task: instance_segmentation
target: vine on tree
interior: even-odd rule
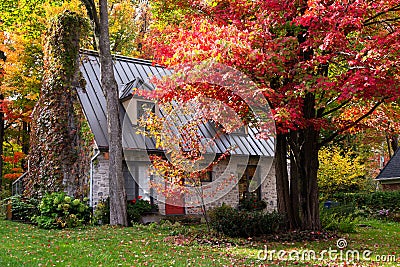
[[[90,135],[83,131],[85,120],[77,98],[76,87],[84,88],[84,80],[79,70],[79,39],[86,34],[88,27],[87,20],[72,11],[65,11],[52,20],[47,33],[46,43],[44,49],[44,75],[40,98],[34,109],[32,116],[31,149],[29,154],[30,164],[30,170],[25,185],[25,194],[29,197],[40,197],[48,193],[64,190],[68,195],[83,196],[87,190],[87,169],[89,165],[90,141]]]

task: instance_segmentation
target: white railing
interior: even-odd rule
[[[22,195],[24,190],[23,179],[27,174],[29,172],[26,172],[23,174],[16,180],[12,183],[12,195]]]

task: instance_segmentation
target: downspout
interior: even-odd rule
[[[92,207],[93,207],[93,176],[94,160],[99,156],[100,152],[100,150],[96,148],[93,150],[95,151],[95,155],[91,158],[90,165],[90,184],[89,201],[89,206]]]

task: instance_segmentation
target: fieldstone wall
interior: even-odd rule
[[[108,173],[109,167],[108,158],[108,154],[103,152],[96,159],[94,163],[93,170],[93,185],[92,191],[93,189],[92,195],[93,207],[96,207],[99,201],[107,199],[109,195],[109,182]],[[132,162],[135,161],[148,162],[148,157],[146,152],[130,151],[124,151],[124,155],[126,159]]]
[[[239,173],[243,172],[242,168],[245,168],[244,162],[248,162],[240,157],[234,157],[234,158],[222,160],[218,165],[214,166],[212,173],[212,182],[208,183],[204,183],[204,199],[207,209],[222,205],[224,203],[233,207],[237,207],[239,203],[239,186],[238,188]],[[262,182],[261,187],[261,198],[266,201],[268,211],[275,210],[277,206],[276,183],[274,166],[267,168],[273,158],[263,158],[259,164],[258,174]],[[95,162],[93,170],[93,206],[95,207],[101,200],[106,199],[109,195],[108,166],[108,159],[101,153]],[[197,194],[191,194],[191,197],[187,197],[185,200],[190,207],[186,207],[186,214],[201,214],[200,199]],[[160,214],[165,214],[165,199],[162,195],[154,198],[159,207]],[[249,165],[256,165],[258,161],[254,158],[249,158]],[[141,157],[139,160],[144,161]],[[131,157],[129,160],[133,160]]]
[[[267,204],[267,211],[273,211],[277,209],[277,200],[276,181],[275,168],[275,164],[274,161],[269,169],[266,167],[269,165],[261,165],[262,170],[260,174],[265,175],[265,178],[261,186],[261,197]]]
[[[204,199],[207,209],[220,206],[224,203],[233,207],[237,207],[239,204],[239,189],[238,187],[239,173],[242,173],[245,166],[242,162],[247,162],[247,159],[244,159],[237,157],[230,160],[224,160],[214,167],[212,175],[212,181],[216,181],[218,179],[224,178],[228,185],[229,186],[220,186],[216,191],[216,184],[208,188],[208,185],[214,183],[205,183],[204,187],[205,195]],[[257,172],[262,182],[261,187],[261,197],[267,204],[267,210],[270,211],[276,210],[277,206],[276,184],[274,164],[271,165],[272,158],[263,158],[259,163],[257,158],[250,158],[248,162],[249,165],[259,165]],[[198,206],[186,207],[186,214],[200,214],[202,209]],[[199,198],[196,203],[200,203]]]
[[[93,179],[92,198],[94,208],[99,202],[99,201],[107,199],[109,195],[109,187],[108,172],[109,166],[108,159],[106,159],[105,154],[101,153],[97,158],[94,163],[93,170]]]

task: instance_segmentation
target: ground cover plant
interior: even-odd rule
[[[44,230],[32,225],[0,220],[0,234],[2,238],[0,245],[0,266],[152,266],[302,266],[341,266],[340,260],[306,261],[286,261],[263,259],[265,246],[271,250],[302,250],[307,249],[319,252],[330,248],[337,249],[336,245],[338,238],[344,238],[347,242],[347,249],[365,251],[372,250],[371,260],[360,262],[358,266],[396,266],[400,264],[400,235],[400,224],[395,222],[385,222],[377,220],[360,222],[356,229],[356,233],[327,237],[315,241],[311,239],[295,240],[285,240],[283,235],[275,238],[271,236],[265,239],[237,238],[229,238],[224,236],[207,234],[204,225],[189,226],[167,223],[160,225],[137,225],[127,228],[118,228],[109,226],[85,227],[81,228],[58,230]],[[395,256],[398,262],[376,262],[377,255]],[[353,266],[349,262],[346,266]]]

